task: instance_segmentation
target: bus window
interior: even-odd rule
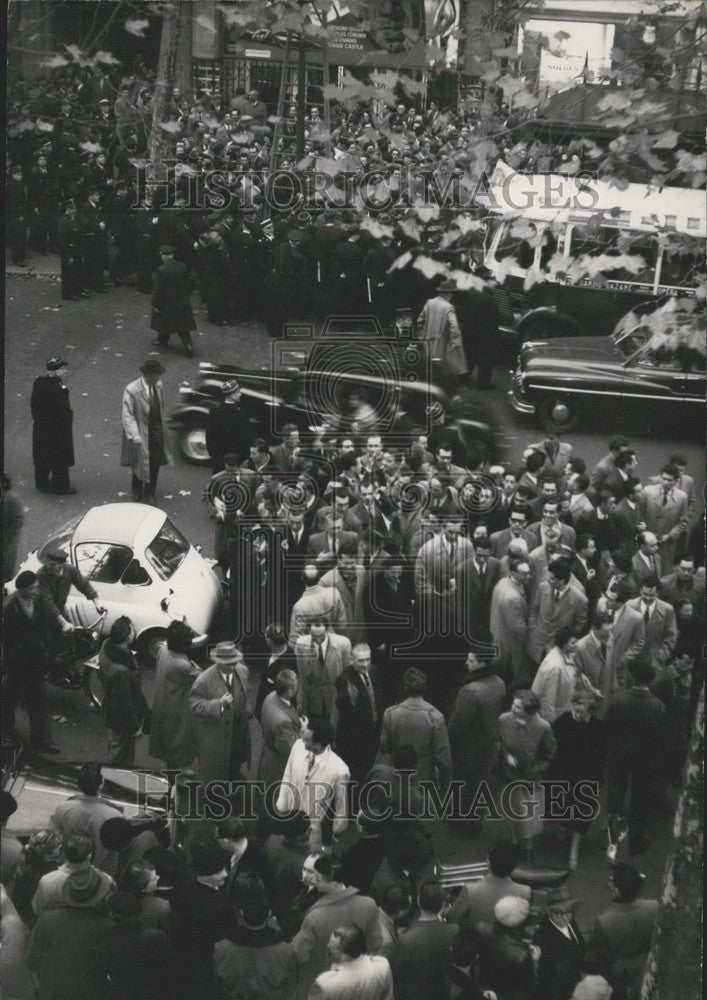
[[[697,247],[691,248],[683,246],[672,246],[667,245],[664,250],[660,271],[659,282],[660,286],[691,288],[699,287],[705,276],[705,259],[704,250]]]
[[[639,232],[623,231],[610,227],[596,227],[581,225],[574,225],[571,232],[570,249],[570,257],[575,258],[587,255],[591,257],[631,255],[640,256],[644,262],[638,273],[622,267],[605,267],[601,273],[611,280],[654,285],[658,250],[658,244],[654,234]]]

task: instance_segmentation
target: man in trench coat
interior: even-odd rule
[[[457,375],[468,373],[468,367],[459,325],[454,307],[450,301],[451,295],[457,288],[452,280],[444,280],[433,297],[427,300],[417,321],[419,339],[427,343],[430,359],[439,358],[448,370]]]
[[[148,359],[141,367],[142,377],[129,384],[124,391],[122,406],[122,420],[123,432],[121,448],[121,465],[132,469],[132,495],[135,502],[154,503],[159,468],[171,461],[165,412],[163,387],[159,376],[166,370],[156,359]]]
[[[194,682],[189,697],[190,707],[197,725],[198,776],[202,783],[241,779],[241,765],[250,763],[251,747],[247,702],[249,674],[241,653],[233,642],[219,642],[211,653],[212,664]]]
[[[194,682],[200,675],[201,670],[190,658],[192,635],[191,629],[184,622],[174,620],[168,626],[166,643],[160,645],[157,653],[151,729],[148,748],[150,755],[164,762],[168,768],[190,768],[196,758],[197,750],[195,721],[190,711],[189,695]]]
[[[159,247],[162,263],[155,273],[152,300],[151,328],[159,335],[152,342],[153,346],[162,347],[167,346],[171,333],[177,333],[184,346],[186,357],[192,357],[194,352],[191,331],[197,329],[189,297],[190,279],[187,267],[183,262],[174,259],[174,248],[166,244]]]
[[[46,363],[47,374],[36,377],[33,385],[31,399],[31,410],[33,421],[33,460],[35,472],[35,487],[40,492],[51,492],[61,495],[72,495],[78,491],[70,486],[69,470],[74,464],[74,455],[72,425],[73,417],[68,390],[64,382],[67,370],[67,363],[62,357],[52,357]]]

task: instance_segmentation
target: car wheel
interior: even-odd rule
[[[90,667],[85,667],[83,678],[83,690],[91,705],[94,709],[100,712],[102,708],[104,697],[104,691],[99,671]]]
[[[550,396],[541,405],[538,412],[541,425],[544,430],[551,433],[570,432],[576,430],[580,421],[579,409],[576,403],[560,396]]]
[[[181,455],[188,463],[205,465],[211,462],[206,445],[206,431],[203,424],[195,423],[190,423],[180,430],[178,441],[178,447]]]
[[[139,636],[136,646],[137,655],[141,665],[146,668],[154,668],[159,644],[166,640],[166,630],[161,628],[154,628],[146,631]]]

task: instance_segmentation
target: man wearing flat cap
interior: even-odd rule
[[[233,642],[219,642],[210,653],[211,664],[194,682],[189,697],[191,711],[196,723],[197,735],[198,777],[204,784],[216,780],[237,780],[242,777],[240,767],[250,762],[251,749],[247,703],[249,672],[240,650]]]
[[[60,495],[73,495],[78,491],[70,485],[69,470],[74,464],[73,434],[72,430],[73,416],[66,384],[67,363],[60,355],[49,359],[46,364],[46,374],[38,376],[34,381],[31,397],[31,410],[33,421],[33,459],[35,474],[35,487],[38,491]]]
[[[53,741],[47,703],[44,678],[51,632],[48,608],[40,592],[40,585],[35,572],[27,570],[20,573],[15,582],[15,592],[5,600],[3,610],[4,641],[3,712],[3,732],[15,733],[15,712],[21,696],[27,709],[29,717],[31,747],[39,752],[58,753],[59,749]]]
[[[158,360],[150,358],[140,367],[141,377],[130,383],[124,391],[122,405],[122,422],[123,432],[121,448],[121,466],[131,467],[132,475],[131,488],[134,501],[154,504],[156,487],[160,467],[171,462],[165,413],[163,385],[160,376],[166,371]]]
[[[174,247],[164,243],[160,248],[162,263],[155,272],[152,305],[151,327],[158,335],[152,342],[153,346],[166,347],[172,333],[176,333],[182,341],[187,357],[192,357],[194,352],[191,331],[197,329],[189,296],[190,281],[187,266],[181,261],[176,260]]]
[[[66,613],[65,605],[72,586],[87,599],[93,602],[96,607],[96,614],[101,613],[97,602],[98,594],[89,581],[72,565],[68,561],[67,551],[58,547],[53,547],[45,551],[45,563],[37,572],[38,582],[54,634],[52,638],[52,645],[60,650],[64,648],[70,651],[74,648],[71,636],[73,626]]]

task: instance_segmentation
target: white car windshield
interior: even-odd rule
[[[161,579],[168,580],[181,565],[184,561],[189,551],[189,544],[168,518],[166,519],[158,534],[146,549],[145,555]]]

